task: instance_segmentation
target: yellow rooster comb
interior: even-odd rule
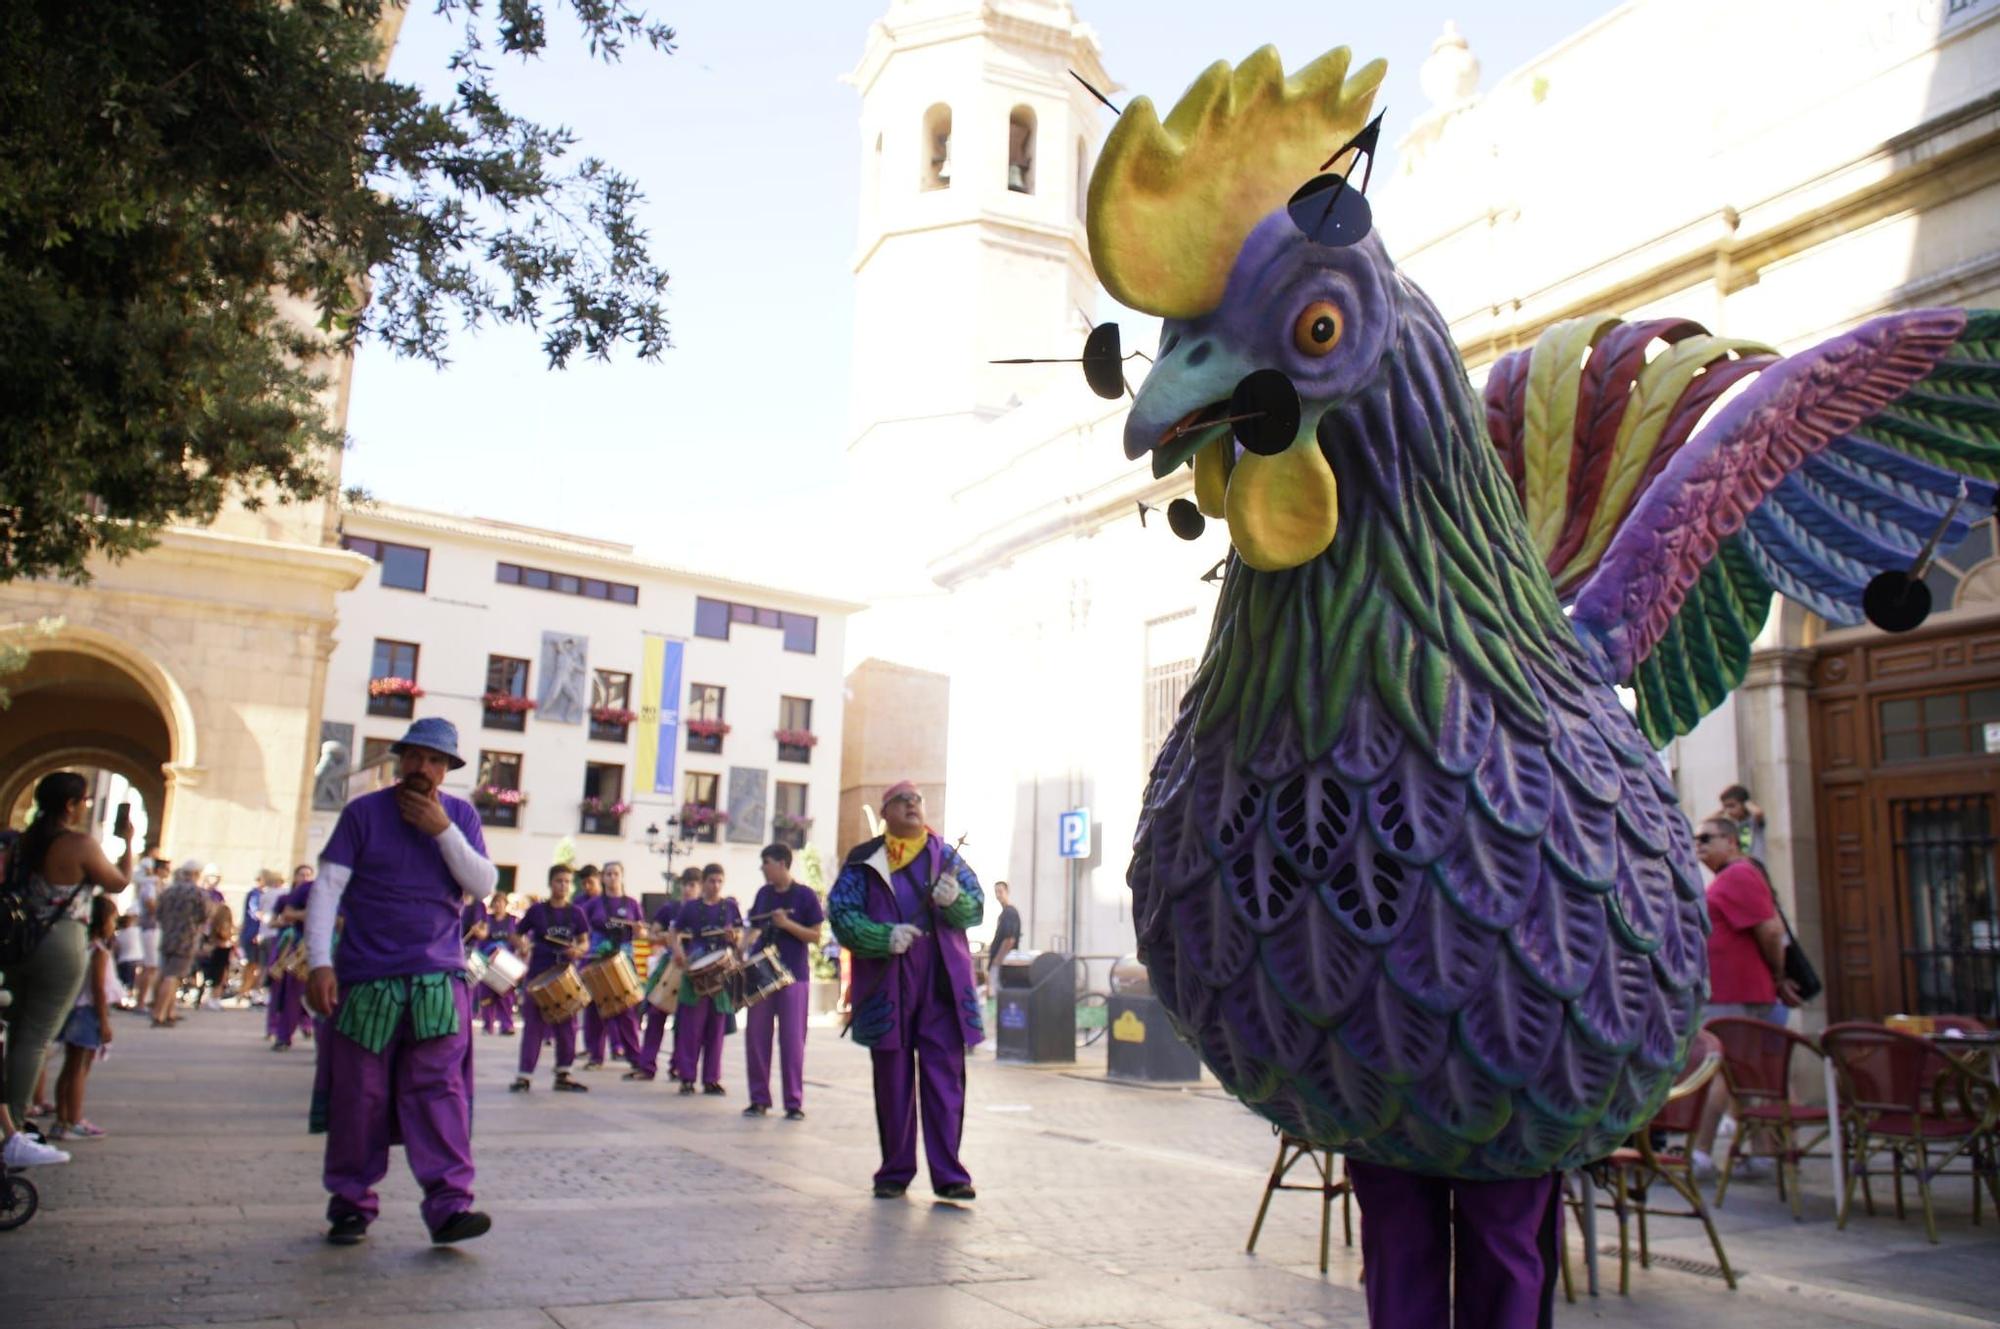
[[[1121,304],[1165,317],[1191,318],[1219,306],[1229,272],[1249,231],[1316,173],[1329,154],[1363,126],[1387,65],[1378,58],[1349,77],[1350,50],[1337,47],[1286,79],[1277,49],[1265,45],[1233,69],[1223,60],[1208,66],[1161,123],[1148,98],[1130,102],[1110,133],[1090,181],[1087,227],[1091,256],[1101,283]]]

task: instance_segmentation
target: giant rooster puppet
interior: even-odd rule
[[[1116,121],[1091,181],[1087,229],[1096,272],[1112,296],[1165,319],[1156,360],[1131,409],[1124,444],[1161,476],[1191,462],[1199,510],[1226,521],[1232,549],[1204,657],[1151,776],[1129,876],[1139,946],[1157,991],[1225,1088],[1285,1131],[1370,1164],[1467,1182],[1535,1177],[1605,1155],[1660,1106],[1699,1026],[1706,990],[1704,889],[1685,821],[1652,746],[1688,729],[1739,682],[1775,591],[1838,623],[1858,622],[1865,588],[1990,512],[2000,468],[2000,315],[1941,308],[1893,314],[1789,357],[1676,320],[1570,319],[1493,367],[1484,402],[1472,389],[1442,317],[1361,221],[1301,187],[1363,129],[1385,67],[1335,50],[1287,78],[1272,49],[1205,71],[1163,121],[1139,98]]]

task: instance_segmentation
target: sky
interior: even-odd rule
[[[828,585],[814,551],[839,536],[847,406],[851,329],[851,272],[861,170],[857,91],[843,82],[887,0],[668,0],[649,11],[679,33],[672,55],[637,49],[610,67],[589,58],[565,11],[550,13],[551,50],[532,63],[495,58],[496,83],[512,111],[577,132],[579,155],[600,156],[640,184],[654,259],[670,273],[668,308],[675,346],[650,365],[629,357],[548,370],[534,332],[491,328],[456,336],[444,371],[365,345],[355,365],[344,481],[389,501],[591,535],[633,544],[643,554],[695,569],[865,598],[867,587]],[[1275,43],[1291,70],[1337,44],[1389,62],[1381,181],[1394,175],[1393,141],[1425,107],[1416,72],[1448,18],[1456,20],[1483,67],[1482,90],[1616,7],[1608,0],[1409,0],[1371,5],[1303,0],[1237,0],[1208,6],[1149,0],[1077,0],[1077,15],[1096,30],[1121,103],[1143,91],[1165,107],[1207,63]],[[391,61],[391,76],[447,98],[454,28],[415,0]]]

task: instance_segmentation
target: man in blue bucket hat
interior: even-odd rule
[[[309,962],[307,1001],[319,1014],[332,1013],[327,1061],[325,1185],[330,1194],[328,1241],[346,1246],[361,1241],[380,1208],[373,1188],[387,1173],[389,1145],[399,1142],[423,1191],[422,1214],[434,1243],[445,1244],[480,1236],[491,1227],[487,1215],[472,1210],[472,995],[466,975],[459,923],[462,907],[490,898],[497,880],[473,805],[440,789],[447,772],[464,766],[454,725],[438,717],[416,720],[392,750],[398,757],[399,783],[348,802],[322,852],[306,921]],[[336,917],[344,919],[336,956],[333,936]]]

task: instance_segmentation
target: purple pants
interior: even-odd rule
[[[675,1027],[675,1045],[670,1071],[674,1078],[691,1083],[698,1078],[705,1084],[721,1084],[724,1039],[728,1017],[717,1011],[712,998],[703,998],[692,1002],[681,1002]]]
[[[779,1041],[785,1106],[788,1111],[802,1109],[803,1070],[810,991],[810,984],[794,982],[747,1009],[746,1068],[751,1104],[771,1107],[770,1076],[774,1030]]]
[[[433,1231],[455,1214],[471,1208],[474,1171],[471,1148],[473,1062],[471,994],[462,982],[455,985],[460,1032],[419,1042],[410,1037],[406,1018],[379,1055],[335,1031],[328,1037],[329,1109],[324,1174],[330,1220],[357,1214],[372,1223],[380,1209],[373,1187],[387,1174],[389,1147],[400,1139],[410,1168],[423,1190],[422,1217]]]
[[[496,1020],[503,1031],[510,1034],[514,1032],[514,1005],[516,994],[511,991],[505,994],[494,993],[490,988],[482,987],[479,1004],[484,1028],[490,1033],[495,1028]]]
[[[267,1007],[267,1021],[271,1035],[279,1046],[290,1045],[306,1015],[303,1001],[305,984],[304,980],[288,975],[279,978],[274,985]]]
[[[608,1018],[602,1017],[593,1004],[583,1015],[583,1035],[587,1062],[598,1063],[604,1062],[608,1037],[610,1051],[613,1056],[631,1059],[639,1047],[638,1019],[636,1009]]]
[[[1452,1181],[1351,1160],[1345,1165],[1362,1211],[1362,1246],[1370,1329],[1544,1329],[1552,1323],[1554,1285],[1560,1270],[1557,1242],[1560,1211],[1559,1176],[1492,1182]]]
[[[668,1028],[674,1018],[648,1003],[645,1008],[646,1012],[644,1039],[631,1061],[633,1068],[649,1077],[657,1076],[659,1053]],[[677,1053],[671,1060],[670,1069],[678,1064]]]
[[[933,1190],[972,1180],[958,1158],[965,1103],[965,1046],[954,1010],[935,1002],[920,1012],[898,1051],[872,1050],[875,1103],[882,1163],[873,1180],[907,1186],[915,1176],[919,1109],[921,1105],[923,1141]]]
[[[545,1034],[552,1033],[555,1041],[555,1069],[559,1072],[568,1072],[575,1060],[577,1036],[577,1022],[575,1016],[551,1026],[545,1021],[538,1004],[530,998],[522,1001],[523,1025],[518,1067],[520,1076],[531,1076],[536,1068]]]

